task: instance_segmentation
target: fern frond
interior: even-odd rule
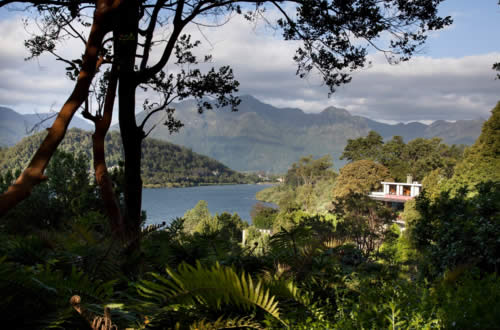
[[[205,320],[201,320],[197,321],[190,326],[190,330],[207,330],[230,329],[264,329],[259,323],[255,321],[250,317],[245,317],[230,319],[226,319],[221,315],[216,321],[212,322]]]
[[[3,297],[0,307],[0,318],[7,322],[20,323],[24,322],[25,328],[62,328],[66,327],[73,328],[78,327],[69,325],[74,321],[75,315],[68,304],[69,297],[74,294],[79,294],[88,298],[88,302],[96,302],[100,304],[106,300],[110,299],[114,292],[115,281],[103,282],[91,280],[88,276],[73,268],[70,274],[65,274],[59,270],[55,270],[52,265],[48,264],[31,267],[22,266],[16,263],[8,262],[4,256],[0,261],[0,287]],[[100,312],[103,308],[98,305],[93,306],[89,304],[88,308]],[[26,318],[26,311],[29,311],[29,318]]]
[[[198,261],[195,267],[184,263],[179,266],[177,271],[167,268],[169,279],[154,273],[152,275],[156,281],[141,280],[136,286],[140,295],[162,304],[202,305],[211,309],[221,310],[222,306],[234,306],[245,311],[257,307],[271,315],[278,320],[285,324],[280,318],[278,304],[274,296],[270,294],[269,289],[264,286],[262,281],[255,282],[250,275],[243,273],[239,276],[232,268],[221,266],[217,264],[210,268],[205,268]]]

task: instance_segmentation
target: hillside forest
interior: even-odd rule
[[[2,218],[0,256],[1,320],[20,329],[48,328],[95,329],[225,329],[230,328],[253,329],[349,329],[372,328],[407,329],[453,328],[497,328],[500,321],[500,286],[499,269],[500,241],[500,102],[472,147],[447,146],[437,139],[417,139],[404,143],[397,137],[384,141],[374,133],[348,142],[343,154],[348,163],[337,174],[329,156],[317,158],[306,156],[290,166],[283,183],[259,192],[259,200],[276,202],[278,210],[257,203],[252,211],[252,225],[247,224],[236,214],[209,214],[207,202],[201,201],[183,216],[163,224],[142,227],[140,248],[132,250],[114,240],[94,178],[89,178],[87,155],[61,150],[56,153],[47,170],[48,180],[36,187],[32,195]],[[425,187],[418,197],[405,203],[404,210],[399,211],[368,198],[367,192],[380,189],[381,180],[400,180],[409,173]],[[118,200],[123,204],[122,171],[111,174]],[[1,191],[13,180],[13,173],[2,168]],[[405,220],[404,230],[392,221],[397,217]]]
[[[259,182],[259,177],[251,174],[245,175],[232,170],[214,159],[194,153],[190,149],[154,139],[146,139],[143,144],[142,155],[143,160],[141,170],[141,176],[145,187],[180,187],[215,184],[238,184]],[[32,155],[46,135],[44,131],[25,138],[13,147],[1,149],[0,167],[3,171],[14,172],[24,169]],[[68,131],[58,150],[73,154],[87,159],[87,169],[92,169],[92,133],[87,131],[74,128]],[[123,170],[123,148],[119,132],[110,132],[106,137],[105,141],[106,163],[111,170]]]

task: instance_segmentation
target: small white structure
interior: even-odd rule
[[[422,189],[422,184],[411,180],[413,179],[411,175],[407,175],[407,183],[393,182],[381,182],[383,188],[383,192],[371,192],[369,195],[370,198],[377,200],[388,202],[404,203],[404,202],[413,198],[419,195]]]
[[[247,239],[248,233],[248,229],[243,229],[242,232],[242,243],[244,246]],[[256,228],[259,232],[265,235],[272,235],[272,230],[270,229],[264,229]]]

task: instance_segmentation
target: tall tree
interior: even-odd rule
[[[452,177],[454,166],[462,157],[464,147],[455,145],[449,146],[443,143],[441,139],[436,137],[431,139],[417,138],[405,144],[403,140],[400,136],[395,136],[390,140],[384,143],[380,135],[372,131],[368,136],[355,139],[349,139],[341,158],[351,161],[366,160],[372,160],[387,167],[390,171],[392,177],[399,181],[404,181],[409,173],[417,180],[421,180],[432,171],[438,168],[443,169],[443,173],[448,177]]]
[[[297,163],[293,163],[286,175],[285,180],[287,184],[292,186],[307,185],[312,185],[316,183],[316,181],[334,176],[335,174],[332,169],[333,163],[330,155],[326,155],[322,157],[315,159],[310,155],[301,158]]]
[[[374,131],[370,131],[366,137],[362,137],[355,139],[349,139],[345,148],[340,158],[341,160],[345,159],[349,161],[356,161],[360,160],[365,159],[376,161],[380,158],[381,150],[384,144],[383,139],[381,135]]]
[[[490,181],[496,182],[500,181],[500,102],[492,109],[492,115],[483,125],[481,134],[473,146],[466,149],[464,159],[456,166],[453,177],[446,183],[446,188],[450,190],[454,194],[458,192],[461,187],[465,186],[470,192],[477,192],[476,185],[483,182]]]
[[[388,228],[394,218],[394,214],[390,208],[369,198],[366,194],[354,193],[349,193],[336,199],[332,206],[332,211],[336,214],[340,216],[342,220],[338,223],[335,235],[341,240],[352,240],[362,252],[367,256],[379,248],[388,232]]]
[[[359,160],[345,165],[340,171],[340,175],[336,178],[333,194],[335,198],[339,199],[352,194],[366,194],[372,191],[376,191],[382,188],[381,181],[392,181],[391,175],[388,169],[382,165],[370,160]]]
[[[199,111],[217,106],[229,106],[235,110],[239,101],[233,94],[238,86],[229,67],[213,68],[204,74],[197,66],[198,60],[192,51],[199,43],[183,33],[187,26],[202,18],[208,20],[212,17],[229,16],[235,13],[244,14],[247,19],[254,20],[262,15],[266,9],[273,8],[282,16],[276,21],[285,39],[303,41],[293,58],[298,64],[297,75],[304,77],[313,70],[318,70],[332,93],[338,85],[351,81],[350,72],[365,65],[369,46],[381,50],[391,60],[406,60],[425,42],[427,31],[439,29],[452,23],[451,18],[437,16],[437,6],[443,0],[419,0],[411,1],[389,0],[351,0],[343,1],[325,0],[265,1],[233,0],[80,0],[2,0],[0,7],[16,2],[35,8],[42,17],[42,34],[25,42],[35,57],[47,51],[69,65],[68,76],[76,79],[75,88],[56,119],[47,136],[26,169],[11,187],[0,198],[0,216],[29,195],[35,185],[46,179],[44,172],[48,162],[62,139],[73,115],[88,98],[97,71],[108,65],[115,66],[118,85],[118,115],[125,156],[125,213],[122,218],[127,237],[134,240],[139,237],[141,218],[142,181],[140,175],[141,143],[148,134],[145,130],[145,124],[152,114],[159,111],[165,111],[167,125],[172,132],[182,125],[174,117],[171,102],[191,97],[197,99]],[[65,59],[58,55],[56,47],[63,37],[68,35],[83,40],[85,46],[82,59]],[[150,114],[139,124],[135,117],[137,88],[149,88],[162,95],[159,102],[146,101],[143,106]],[[178,73],[164,71],[167,64],[179,66]],[[157,60],[150,56],[152,50],[159,48],[161,53]],[[165,26],[170,30],[166,40],[157,36],[163,34]],[[78,24],[89,29],[87,38],[77,26]],[[213,96],[215,103],[206,102],[204,96]],[[383,45],[387,35],[391,40]],[[86,20],[91,15],[92,23]],[[104,95],[114,92],[109,89]]]

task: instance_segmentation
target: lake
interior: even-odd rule
[[[176,217],[182,217],[186,211],[193,208],[199,200],[205,200],[212,215],[223,212],[236,213],[243,219],[250,223],[251,221],[250,213],[252,206],[256,203],[255,194],[259,191],[272,185],[263,184],[246,184],[242,185],[233,185],[205,186],[182,188],[153,188],[143,189],[142,209],[147,212],[147,224],[153,224],[160,223],[164,221],[168,223]]]

